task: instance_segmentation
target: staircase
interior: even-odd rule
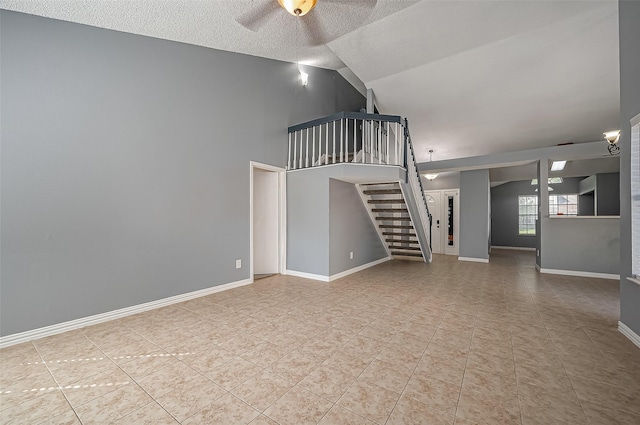
[[[355,183],[379,236],[385,247],[388,255],[394,258],[431,262],[431,220],[408,127],[408,121],[398,116],[349,112],[343,112],[293,126],[288,128],[287,170],[292,171],[301,169],[339,164],[357,167],[366,165],[368,170],[371,166],[393,167],[405,174],[397,181],[392,177],[377,178],[376,173],[365,175],[359,174],[354,180],[342,180]],[[340,175],[333,176],[340,181]]]
[[[416,232],[410,212],[405,200],[405,195],[399,182],[363,184],[358,185],[358,189],[378,233],[386,248],[389,255],[396,259],[402,259],[424,261],[428,261],[428,257],[424,257]]]

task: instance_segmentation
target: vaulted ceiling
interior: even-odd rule
[[[428,149],[434,149],[433,160],[439,160],[550,146],[568,142],[580,143],[601,140],[602,132],[619,127],[619,78],[617,1],[542,1],[320,0],[307,17],[297,18],[269,5],[278,0],[136,0],[115,2],[108,0],[0,0],[2,8],[110,29],[209,47],[337,70],[359,88],[373,88],[379,112],[407,116],[419,161],[429,160]],[[262,20],[254,11],[269,10]],[[295,21],[313,18],[312,24]],[[259,24],[245,26],[249,19]]]

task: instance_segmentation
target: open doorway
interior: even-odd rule
[[[250,207],[250,272],[253,280],[284,273],[286,253],[286,214],[285,169],[255,162],[250,162],[250,190],[251,194]]]
[[[429,210],[432,215],[432,252],[438,254],[458,255],[459,215],[459,189],[454,189],[450,190],[443,190],[425,191],[425,195],[428,203]]]

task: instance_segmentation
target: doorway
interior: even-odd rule
[[[459,189],[449,190],[425,191],[425,195],[428,203],[429,210],[432,215],[432,252],[438,254],[458,255],[459,251],[458,247],[459,235]]]
[[[250,173],[250,273],[253,280],[272,275],[284,273],[286,253],[286,214],[285,169],[255,162],[251,162]]]

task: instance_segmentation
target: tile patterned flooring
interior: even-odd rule
[[[489,265],[458,262],[456,257],[436,256],[433,264],[392,261],[328,284],[285,276],[274,276],[250,285],[117,320],[0,350],[0,424],[248,424],[256,425],[347,424],[524,424],[640,424],[640,350],[617,331],[619,303],[617,281],[538,274],[530,252],[494,251]]]

